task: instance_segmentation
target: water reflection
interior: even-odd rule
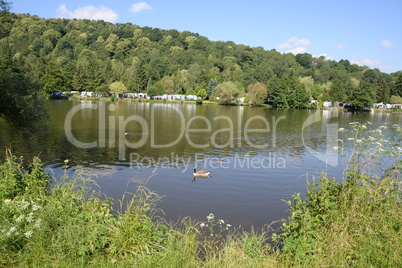
[[[213,176],[207,175],[196,175],[198,176],[193,176],[192,184],[193,183],[197,182],[196,181],[196,179],[204,179],[212,177]]]

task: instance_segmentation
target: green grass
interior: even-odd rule
[[[257,231],[244,232],[236,229],[211,214],[201,223],[186,217],[175,223],[169,223],[159,216],[158,202],[161,198],[158,194],[140,186],[135,194],[126,193],[117,203],[103,195],[89,175],[82,171],[69,178],[65,174],[49,189],[48,184],[49,178],[38,158],[34,159],[29,170],[23,168],[24,159],[16,158],[7,150],[7,158],[0,167],[0,266],[9,267],[314,267],[318,266],[371,267],[402,267],[402,249],[401,172],[401,129],[396,126],[387,129],[394,133],[395,139],[374,134],[382,134],[385,130],[368,130],[366,126],[355,124],[343,140],[353,142],[356,150],[351,154],[344,179],[328,178],[326,174],[308,183],[306,196],[303,200],[300,193],[295,194],[289,204],[290,218],[283,221],[281,228],[273,233],[269,226]],[[388,158],[387,165],[380,162]],[[377,140],[379,145],[373,149]]]

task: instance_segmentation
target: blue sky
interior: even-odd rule
[[[391,73],[402,69],[402,0],[383,0],[379,1],[369,0],[316,0],[291,0],[287,1],[277,0],[220,1],[148,0],[144,1],[122,0],[68,0],[25,0],[21,1],[15,0],[12,5],[12,13],[27,13],[46,18],[78,18],[101,19],[115,23],[124,23],[129,22],[138,25],[198,33],[214,41],[230,41],[255,47],[260,46],[268,50],[275,49],[280,52],[309,53],[315,56],[324,56],[333,60],[347,59],[353,63],[379,69],[384,72]]]

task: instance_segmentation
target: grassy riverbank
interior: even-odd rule
[[[7,152],[7,158],[0,167],[0,266],[11,267],[234,267],[312,267],[317,266],[402,267],[402,240],[401,143],[402,133],[399,125],[370,130],[366,125],[352,124],[350,132],[339,130],[346,135],[338,147],[341,151],[345,142],[352,142],[356,148],[349,157],[349,165],[345,173],[345,178],[332,179],[323,174],[319,179],[309,181],[305,200],[297,192],[289,202],[290,216],[276,232],[268,234],[269,229],[249,232],[241,232],[219,219],[219,215],[208,215],[204,222],[196,222],[188,218],[172,224],[157,216],[159,195],[141,186],[135,194],[125,193],[121,202],[110,200],[99,191],[94,182],[83,170],[71,177],[63,176],[51,187],[47,184],[50,178],[39,159],[35,158],[31,163],[27,163]],[[396,135],[383,137],[386,128]]]

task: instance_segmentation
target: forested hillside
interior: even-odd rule
[[[136,26],[130,23],[114,24],[105,21],[58,19],[46,19],[26,14],[11,14],[11,21],[1,29],[7,32],[0,41],[1,46],[0,65],[14,68],[33,80],[46,93],[73,90],[83,91],[110,92],[112,83],[119,82],[119,87],[113,91],[146,92],[150,95],[181,93],[188,94],[227,96],[227,101],[237,96],[244,96],[251,102],[257,104],[267,97],[276,107],[305,107],[309,100],[349,102],[356,106],[361,107],[377,102],[400,102],[402,95],[402,72],[390,74],[383,73],[378,70],[352,64],[347,60],[335,61],[327,60],[323,57],[315,58],[308,54],[282,54],[274,50],[267,51],[260,47],[251,47],[231,42],[211,41],[195,33]]]

